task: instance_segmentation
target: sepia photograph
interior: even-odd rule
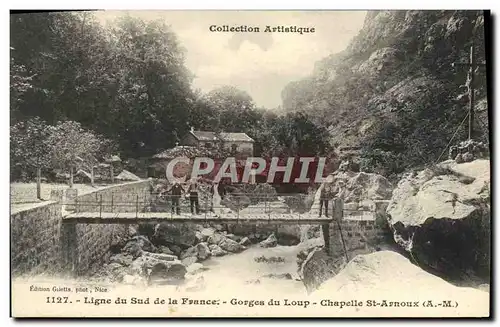
[[[56,11],[10,11],[10,316],[15,318],[116,317],[165,318],[265,317],[352,318],[490,318],[492,265],[490,144],[492,55],[490,11],[484,10],[247,10],[60,10]]]

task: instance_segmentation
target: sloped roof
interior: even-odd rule
[[[186,157],[190,158],[206,156],[209,157],[216,155],[216,151],[210,149],[204,148],[200,148],[192,146],[175,146],[174,148],[168,149],[157,154],[152,157],[155,159],[172,159],[180,157]]]
[[[255,141],[251,138],[245,133],[220,133],[220,138],[224,141],[249,142],[253,142]]]
[[[229,133],[223,132],[219,134],[219,139],[223,141],[242,142],[253,142],[255,141],[245,133]],[[190,133],[197,139],[200,141],[213,141],[217,140],[217,133],[208,131],[191,131]]]

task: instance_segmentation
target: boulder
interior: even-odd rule
[[[490,265],[490,165],[488,160],[477,160],[466,163],[460,163],[450,160],[416,174],[409,174],[400,181],[387,208],[388,220],[397,243],[412,255],[419,264],[423,264],[452,279],[469,278],[475,276],[489,282]]]
[[[129,226],[128,229],[128,233],[129,237],[131,237],[138,236],[139,234],[137,230],[137,229],[132,226]]]
[[[189,224],[179,224],[161,223],[156,227],[155,232],[153,238],[155,244],[164,245],[169,245],[174,244],[185,248],[192,246],[196,243],[196,226]]]
[[[191,247],[184,251],[180,257],[181,260],[190,257],[194,257],[201,261],[205,260],[210,257],[211,253],[207,243],[203,242]]]
[[[226,234],[225,237],[230,239],[236,242],[241,242],[239,241],[243,238],[242,237],[237,235],[231,234]]]
[[[201,230],[201,234],[203,238],[203,241],[205,241],[215,233],[215,229],[213,228],[205,228]]]
[[[251,242],[249,238],[247,237],[242,238],[239,242],[239,244],[244,245],[242,246],[247,246],[251,244]]]
[[[173,244],[171,245],[168,246],[168,247],[173,253],[175,255],[179,257],[180,257],[180,256],[182,252],[182,248],[180,246]]]
[[[216,257],[221,256],[223,256],[227,254],[228,252],[222,249],[220,246],[216,245],[211,245],[209,246],[211,253],[211,255]]]
[[[208,244],[218,244],[222,242],[225,238],[226,237],[219,233],[215,233],[209,237],[208,240]]]
[[[171,262],[160,262],[155,264],[151,269],[148,279],[150,285],[153,284],[161,285],[170,284],[178,284],[183,281],[187,272],[186,268],[183,264],[178,261],[173,261]]]
[[[208,259],[211,255],[211,252],[207,244],[208,243],[200,243],[196,245],[197,252],[197,256],[199,260],[204,260]]]
[[[420,301],[421,304],[440,295],[447,295],[445,296],[474,310],[467,314],[478,316],[487,316],[490,308],[489,294],[473,288],[455,286],[415,265],[407,258],[398,253],[391,251],[381,251],[365,255],[359,255],[353,258],[338,274],[322,283],[317,290],[310,294],[311,299],[319,299],[328,298],[334,295],[341,297],[368,299],[375,293],[378,298],[390,301]]]
[[[200,233],[202,232],[196,231],[195,233],[196,243],[199,243],[204,241],[204,236]]]
[[[301,263],[300,256],[298,259],[299,267],[299,275],[303,282],[306,289],[309,293],[317,289],[321,284],[334,276],[338,273],[345,263],[344,258],[334,258],[328,255],[324,249],[320,248],[313,248],[307,255],[307,257]],[[298,253],[303,257],[304,253]]]
[[[259,243],[260,246],[266,248],[274,247],[277,246],[278,242],[276,237],[273,232],[266,240],[265,240]]]
[[[299,244],[301,240],[301,235],[302,231],[300,225],[279,225],[276,229],[275,234],[278,244],[286,246],[291,246]]]
[[[136,258],[142,255],[142,251],[154,252],[156,251],[156,247],[151,243],[147,237],[140,235],[136,236],[135,236],[128,240],[122,250],[123,253],[132,255],[135,259]]]
[[[225,238],[219,245],[221,249],[226,251],[228,252],[237,253],[241,252],[247,248],[239,243],[227,238]]]
[[[122,254],[117,254],[110,257],[109,261],[112,263],[117,263],[123,266],[129,266],[131,265],[134,258],[133,255],[120,253]]]
[[[143,256],[150,257],[160,260],[169,261],[173,261],[178,259],[177,256],[168,254],[160,253],[153,253],[144,251],[143,254]]]
[[[157,247],[157,252],[160,253],[175,255],[173,251],[168,247],[166,246],[162,246],[162,245]]]

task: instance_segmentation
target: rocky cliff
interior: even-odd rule
[[[460,163],[450,160],[418,173],[409,174],[399,182],[387,210],[389,217],[388,221],[394,232],[394,240],[407,251],[416,262],[451,280],[458,281],[463,280],[468,281],[489,282],[490,272],[491,219],[490,192],[490,160],[477,160],[466,163]]]
[[[484,19],[482,11],[372,11],[367,14],[363,28],[344,51],[330,56],[318,62],[309,78],[291,83],[282,91],[283,107],[289,111],[304,111],[311,115],[317,124],[325,125],[330,129],[332,143],[337,146],[364,146],[362,166],[366,169],[384,168],[385,172],[402,172],[405,168],[437,158],[465,116],[468,104],[464,86],[467,76],[466,67],[452,67],[452,63],[468,60],[470,47],[474,41],[477,61],[485,61],[484,40]],[[479,68],[476,77],[476,105],[479,117],[476,122],[477,134],[475,138],[487,138],[486,69]],[[457,133],[457,140],[466,134],[466,125]]]

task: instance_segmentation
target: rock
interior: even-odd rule
[[[472,288],[455,286],[425,271],[400,254],[392,251],[381,251],[365,255],[359,255],[355,257],[337,274],[322,283],[317,290],[309,296],[314,299],[321,299],[332,295],[367,298],[369,294],[375,294],[388,301],[398,300],[403,301],[424,301],[429,298],[433,298],[437,294],[443,294],[452,299],[461,299],[478,308],[477,316],[488,315],[489,311],[489,294]],[[418,285],[418,287],[410,287],[410,285]]]
[[[161,246],[163,245],[157,247],[158,251],[158,253],[162,253],[167,254],[175,255],[173,251],[171,251],[169,247],[165,246]]]
[[[240,252],[246,249],[246,247],[240,244],[239,243],[227,238],[225,238],[219,245],[221,249],[229,252],[236,253]]]
[[[186,250],[181,254],[180,259],[182,260],[188,257],[197,257],[198,253],[197,247],[196,246],[192,246]]]
[[[128,240],[126,244],[122,250],[122,252],[131,254],[135,257],[137,257],[141,255],[141,251],[155,252],[156,251],[156,247],[151,243],[147,237],[140,235],[136,236],[135,236]]]
[[[214,233],[213,235],[208,238],[208,244],[218,244],[222,242],[225,238],[224,236],[218,233]]]
[[[195,233],[196,243],[199,243],[204,241],[204,236],[200,233],[202,232],[196,231]]]
[[[300,266],[299,273],[306,289],[309,293],[315,290],[324,282],[328,280],[337,274],[343,266],[345,262],[343,257],[336,259],[328,255],[324,249],[316,248],[309,253],[307,257]]]
[[[266,248],[273,247],[277,246],[278,242],[276,237],[273,232],[266,240],[265,240],[259,243],[260,246]]]
[[[197,252],[197,256],[199,260],[205,260],[211,256],[211,252],[207,244],[208,243],[200,243],[196,245]]]
[[[316,238],[321,237],[321,226],[319,225],[300,225],[301,233],[300,241],[303,242],[307,240]]]
[[[242,238],[243,237],[232,234],[226,234],[225,237],[230,239],[236,242],[240,242],[240,241]]]
[[[220,232],[224,231],[226,228],[225,229],[224,225],[220,224],[216,224],[214,225],[215,231]]]
[[[207,244],[203,242],[189,248],[185,251],[184,251],[180,257],[181,260],[190,257],[195,257],[199,259],[201,261],[206,259],[211,256],[210,250]]]
[[[388,221],[394,233],[394,239],[402,247],[420,264],[426,265],[450,278],[456,279],[469,278],[474,275],[488,282],[490,273],[490,165],[488,160],[476,160],[472,162],[459,164],[454,161],[446,161],[432,168],[422,171],[415,176],[405,176],[398,184],[387,210],[389,217]]]
[[[203,241],[205,241],[215,233],[215,229],[213,228],[203,228],[201,231],[201,233],[203,237]]]
[[[179,257],[180,257],[180,256],[182,252],[182,248],[177,245],[173,244],[171,245],[168,246],[168,247],[173,253],[175,255]]]
[[[222,249],[220,246],[216,245],[210,245],[211,255],[217,257],[226,255],[228,252]]]
[[[191,257],[187,257],[181,260],[182,264],[186,266],[189,266],[197,262],[197,260],[198,260],[196,256],[189,256]]]
[[[143,254],[145,256],[154,258],[160,260],[169,261],[173,261],[178,259],[177,256],[168,254],[158,253],[153,253],[144,251]]]
[[[139,235],[132,238],[132,240],[134,240],[138,242],[143,250],[146,251],[153,252],[155,251],[155,247],[152,243],[147,237]]]
[[[241,239],[239,243],[240,244],[244,246],[247,246],[251,244],[251,242],[249,238],[247,237],[245,237]]]
[[[277,241],[279,245],[290,246],[296,245],[300,243],[301,239],[301,235],[302,231],[299,225],[279,225],[276,229],[275,234]]]
[[[122,254],[124,253],[120,254],[117,254],[110,257],[109,261],[112,263],[117,263],[123,266],[129,266],[131,265],[134,258],[133,255],[127,254]]]
[[[129,237],[131,237],[138,236],[139,234],[136,228],[135,228],[131,226],[129,226],[128,229],[128,233]]]
[[[472,153],[468,152],[467,152],[462,155],[462,158],[465,163],[466,162],[470,162],[474,160],[474,157]]]
[[[163,245],[169,245],[174,244],[183,247],[188,247],[193,246],[196,242],[196,226],[189,224],[180,224],[160,223],[155,230],[153,239],[156,244]],[[170,249],[175,252],[173,248]]]
[[[169,284],[177,284],[184,280],[187,269],[182,263],[178,262],[161,262],[157,263],[151,268],[151,272],[148,280],[150,285],[153,284],[158,284],[162,285]]]
[[[194,274],[195,274],[201,271],[205,270],[203,264],[199,263],[194,263],[186,267],[187,270],[187,273]]]

